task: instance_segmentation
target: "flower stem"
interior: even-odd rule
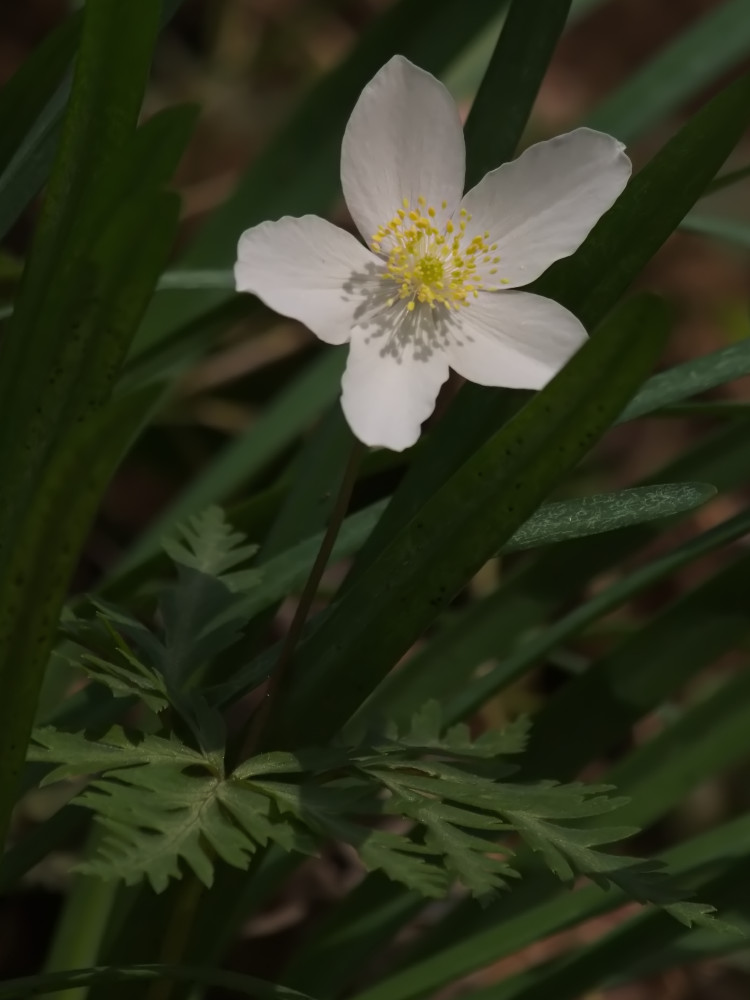
[[[263,703],[253,715],[242,738],[239,761],[245,760],[256,752],[260,744],[269,718],[281,691],[282,683],[288,671],[293,654],[301,636],[321,580],[348,509],[351,496],[365,448],[359,441],[355,441],[350,453],[333,510],[322,542],[304,587],[298,604],[275,666],[270,676]]]

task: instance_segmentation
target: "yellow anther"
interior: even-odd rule
[[[477,270],[479,264],[496,263],[500,260],[489,256],[496,246],[488,247],[489,232],[469,238],[465,232],[472,215],[463,208],[443,226],[437,223],[435,207],[428,204],[425,196],[419,195],[414,204],[420,207],[410,209],[410,201],[405,197],[391,220],[378,228],[371,241],[372,249],[384,258],[385,266],[380,277],[393,283],[394,294],[386,300],[390,307],[401,300],[408,312],[413,312],[419,304],[450,311],[467,306],[485,287]],[[440,203],[443,210],[447,209],[447,200]]]

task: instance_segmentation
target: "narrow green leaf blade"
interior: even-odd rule
[[[637,72],[610,97],[606,98],[587,120],[590,127],[612,132],[623,141],[629,142],[674,111],[688,98],[737,65],[750,51],[750,27],[745,0],[725,0],[690,26],[641,70]]]
[[[68,68],[81,32],[81,15],[77,14],[68,18],[43,41],[0,92],[0,237],[5,234],[44,183],[59,136],[59,121],[69,90]]]
[[[216,969],[178,965],[143,964],[141,965],[105,966],[68,970],[17,979],[7,980],[0,983],[0,998],[11,1000],[28,996],[37,996],[41,992],[49,993],[76,988],[85,988],[99,986],[111,986],[119,983],[139,985],[141,990],[145,990],[148,984],[161,980],[180,982],[200,986],[213,987],[262,1000],[311,1000],[306,994],[247,975]]]
[[[750,76],[746,75],[725,89],[705,105],[632,180],[622,197],[599,222],[581,247],[572,256],[553,265],[535,285],[535,291],[553,298],[574,311],[586,325],[597,321],[625,291],[633,279],[680,223],[705,190],[741,137],[750,119]]]
[[[575,538],[598,534],[669,516],[696,508],[715,496],[717,490],[709,484],[681,483],[634,488],[610,493],[599,494],[542,505],[501,549],[505,553],[551,544]]]
[[[750,341],[741,341],[673,367],[650,378],[620,415],[619,423],[640,417],[746,375],[750,374]]]
[[[293,697],[283,716],[284,731],[312,744],[331,735],[353,712],[431,620],[489,555],[499,548],[552,487],[606,429],[617,407],[633,393],[658,354],[669,319],[659,301],[642,297],[627,303],[609,324],[606,333],[589,341],[563,371],[449,481],[383,552],[377,561],[344,595],[318,630],[299,650]],[[327,709],[312,718],[305,707],[323,697]]]
[[[534,291],[554,299],[573,311],[589,329],[600,322],[700,197],[742,135],[750,119],[750,77],[743,77],[707,103],[632,180],[619,200],[599,222],[575,254],[554,264],[533,287]],[[431,494],[519,405],[518,393],[502,393],[469,384],[462,389],[449,412],[433,432],[427,448],[409,470],[379,526],[355,565],[352,581],[374,560],[379,552]],[[617,131],[615,120],[601,124],[607,130]]]
[[[525,776],[566,777],[574,774],[586,763],[625,736],[633,723],[661,702],[750,631],[750,610],[745,599],[745,585],[750,567],[750,556],[744,555],[680,599],[583,674],[570,681],[536,717],[531,739],[522,767]]]
[[[488,172],[511,158],[520,140],[556,44],[564,28],[572,0],[512,0],[499,39],[472,105],[464,130],[467,150],[467,168],[466,187],[470,188]]]
[[[326,351],[287,387],[248,430],[224,447],[194,481],[187,486],[176,500],[138,540],[116,567],[117,576],[131,572],[141,563],[158,552],[162,537],[179,522],[212,504],[226,500],[242,485],[247,483],[271,461],[294,442],[299,435],[334,402],[339,392],[344,359],[341,351]]]

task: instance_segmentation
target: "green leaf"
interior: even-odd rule
[[[705,193],[709,195],[740,182],[744,180],[750,176],[750,165],[745,166],[722,174],[715,178]]]
[[[480,993],[482,1000],[533,1000],[540,997],[553,996],[562,1000],[573,1000],[612,980],[620,969],[624,969],[645,955],[657,953],[684,936],[685,929],[667,919],[664,914],[646,911],[624,921],[593,944],[582,948],[548,965],[544,965]],[[725,871],[700,880],[702,892],[707,892],[724,907],[744,900],[742,887],[750,874],[750,860],[746,857]],[[724,924],[723,931],[731,941],[734,936],[737,944],[745,940],[743,932]],[[693,903],[691,910],[700,919],[701,907]]]
[[[750,511],[745,511],[610,585],[560,619],[524,641],[500,660],[497,666],[462,689],[466,676],[480,663],[496,654],[504,618],[499,612],[505,595],[500,591],[474,606],[415,658],[412,669],[402,668],[406,676],[399,684],[398,673],[392,681],[389,702],[399,716],[412,710],[415,699],[422,701],[426,689],[435,692],[437,687],[453,695],[445,714],[448,719],[458,719],[470,715],[550,652],[581,632],[592,623],[662,579],[705,555],[744,536],[750,529]],[[378,700],[388,698],[385,692],[378,691]],[[462,665],[457,679],[455,668],[457,663]]]
[[[583,674],[570,681],[537,716],[529,750],[523,761],[526,775],[549,775],[550,771],[561,778],[576,773],[583,764],[613,746],[643,714],[651,710],[750,631],[750,613],[742,596],[750,562],[750,556],[745,554],[678,600]]]
[[[123,773],[124,788],[105,781],[94,781],[87,792],[78,798],[78,802],[94,810],[106,832],[97,855],[79,866],[80,872],[105,878],[122,878],[127,885],[137,883],[144,876],[148,878],[155,892],[163,891],[171,878],[181,878],[179,861],[183,859],[206,886],[213,880],[213,852],[233,867],[246,868],[255,846],[222,809],[222,780],[214,776],[187,776],[172,767],[162,767],[150,762]],[[133,826],[133,815],[142,817],[138,826]]]
[[[0,236],[4,235],[44,184],[55,156],[60,135],[60,123],[70,91],[70,74],[68,70],[81,34],[82,15],[78,12],[69,16],[35,48],[0,93],[0,213]],[[161,22],[168,20],[182,0],[166,0],[162,5]],[[177,116],[179,109],[170,109],[153,117]]]
[[[150,983],[163,980],[213,987],[252,997],[256,1000],[311,1000],[306,994],[247,975],[213,968],[155,964],[105,966],[61,971],[0,982],[0,998],[19,998],[77,988],[87,988],[93,986],[109,986],[119,983],[139,985],[142,990]]]
[[[162,546],[172,560],[180,566],[217,579],[232,591],[243,591],[256,586],[262,577],[257,570],[238,570],[237,567],[255,556],[258,550],[258,545],[247,545],[245,535],[233,530],[221,508],[211,506],[201,514],[188,519],[187,524],[179,525],[174,536],[163,539]]]
[[[180,496],[138,540],[116,567],[116,575],[128,573],[158,551],[163,536],[179,522],[212,504],[226,500],[241,486],[248,483],[282,452],[328,407],[334,402],[340,390],[340,380],[344,359],[338,350],[325,353],[286,388],[251,426],[223,449],[182,492]]]
[[[587,120],[589,127],[613,133],[623,141],[629,142],[676,110],[692,95],[702,90],[716,78],[728,72],[750,52],[750,27],[744,0],[727,0],[690,25],[677,39],[667,46],[641,70],[637,72],[610,97],[605,99]]]
[[[289,469],[290,487],[264,540],[259,560],[264,563],[324,529],[334,508],[346,464],[342,458],[352,446],[353,437],[339,405],[334,405],[324,417],[310,438],[301,448]]]
[[[649,298],[630,301],[609,323],[607,332],[591,340],[544,390],[460,469],[340,599],[320,627],[299,649],[291,701],[285,707],[280,738],[314,743],[331,735],[341,726],[420,633],[481,564],[505,542],[567,470],[588,450],[641,380],[656,356],[668,318],[660,304]],[[306,706],[321,699],[327,710],[311,716]]]
[[[714,487],[704,484],[667,484],[653,487],[645,487],[542,505],[529,519],[502,547],[501,552],[506,553],[550,544],[571,538],[613,530],[629,525],[668,516],[696,507],[710,499],[715,493]],[[248,618],[252,618],[284,597],[300,588],[306,579],[322,540],[321,532],[263,564],[261,580],[242,607]],[[376,525],[388,501],[383,500],[345,519],[334,547],[331,559],[339,559],[357,552]],[[250,677],[255,684],[263,675],[252,669],[234,675],[221,696],[222,700],[245,689]]]
[[[641,487],[594,495],[542,505],[503,547],[502,552],[511,552],[620,529],[632,525],[670,516],[700,506],[716,495],[716,490],[712,485],[696,483],[674,484]]]
[[[651,377],[619,416],[619,423],[640,417],[746,375],[750,374],[750,341],[742,341],[727,346],[710,353],[683,363]]]
[[[692,704],[653,738],[642,744],[619,761],[608,771],[607,778],[624,794],[630,796],[630,801],[621,812],[625,822],[645,826],[653,822],[682,800],[691,790],[744,757],[747,749],[747,733],[750,722],[750,674],[743,671],[719,684],[715,690],[701,690]]]
[[[93,5],[86,9],[71,96],[58,154],[12,318],[3,340],[0,370],[0,453],[6,482],[0,507],[0,678],[7,696],[0,714],[0,835],[12,800],[42,676],[69,577],[98,498],[136,427],[136,403],[142,412],[148,394],[108,401],[118,370],[169,250],[176,223],[176,198],[151,189],[125,206],[114,201],[133,140],[160,10],[147,0],[136,0],[124,18],[121,6]],[[60,545],[59,524],[66,523],[65,545]],[[20,678],[17,663],[25,663]]]
[[[199,745],[210,749],[224,744],[224,726],[219,714],[208,706],[196,687],[219,655],[239,641],[247,618],[247,595],[257,587],[260,578],[257,571],[238,568],[257,553],[257,546],[247,545],[245,535],[232,529],[220,508],[211,508],[179,529],[176,537],[165,541],[165,547],[177,566],[177,581],[163,586],[158,599],[158,626],[151,628],[102,600],[91,601],[98,612],[95,622],[69,616],[65,623],[65,634],[86,651],[79,655],[79,665],[95,679],[107,684],[116,695],[136,696],[157,713],[170,704],[192,731]]]
[[[550,782],[522,785],[499,780],[512,771],[498,754],[519,753],[525,742],[525,725],[472,742],[465,727],[455,727],[442,739],[439,709],[433,704],[417,715],[402,739],[395,731],[384,740],[300,752],[262,754],[225,776],[222,752],[207,754],[190,749],[174,738],[126,734],[116,727],[98,739],[48,728],[35,732],[30,760],[59,764],[47,781],[96,772],[100,775],[75,802],[93,811],[104,831],[94,856],[80,867],[83,873],[135,883],[145,876],[158,893],[181,874],[180,861],[186,862],[205,885],[212,883],[215,856],[234,867],[245,868],[258,847],[275,840],[287,851],[312,851],[317,841],[334,838],[354,845],[364,864],[428,896],[444,896],[453,877],[459,877],[473,893],[483,896],[516,875],[512,865],[496,857],[498,851],[510,852],[496,841],[499,834],[515,830],[566,881],[581,873],[622,886],[632,895],[672,904],[674,892],[653,877],[653,864],[604,854],[595,849],[626,836],[629,829],[590,827],[580,821],[612,811],[622,803],[603,794],[608,789]],[[407,835],[370,827],[358,818],[379,813],[410,817],[417,826]]]
[[[746,750],[742,734],[748,712],[746,694],[747,676],[741,674],[704,700],[702,696],[683,716],[612,769],[606,777],[632,799],[618,813],[624,822],[650,825],[660,818],[678,799],[722,768],[727,767]],[[428,938],[429,952],[435,954],[447,949],[455,956],[477,954],[477,965],[487,964],[507,954],[502,950],[493,955],[491,949],[497,947],[499,926],[509,934],[516,948],[530,942],[527,938],[518,942],[516,931],[524,935],[538,927],[546,934],[561,929],[573,920],[585,920],[619,905],[619,899],[612,899],[602,908],[602,900],[587,890],[568,899],[555,899],[555,886],[532,872],[509,901],[495,901],[479,920],[463,905]],[[727,861],[747,854],[750,849],[750,817],[745,816],[721,830],[714,831],[695,841],[696,847],[706,843],[706,849],[723,851],[717,859]],[[669,852],[670,871],[676,866],[676,874],[684,870],[683,856],[699,867],[707,862],[705,857],[693,857],[692,842]],[[520,855],[517,860],[523,872],[529,867]],[[472,966],[464,966],[456,975],[465,974]],[[550,925],[547,914],[561,922]],[[371,912],[370,921],[377,921],[377,914]],[[466,947],[456,943],[466,937]],[[480,950],[475,953],[473,941]]]
[[[662,244],[677,227],[711,181],[743,133],[750,118],[750,78],[743,78],[712,99],[677,133],[632,180],[613,208],[601,219],[579,249],[571,256],[554,264],[532,287],[535,292],[555,299],[575,313],[589,329],[599,324]],[[427,447],[404,478],[378,528],[355,564],[351,584],[442,483],[518,408],[519,394],[465,385],[442,421],[433,431]],[[618,131],[614,120],[605,124],[605,131]]]
[[[632,180],[624,193],[594,228],[581,247],[570,257],[555,263],[535,285],[534,290],[555,299],[574,311],[586,326],[596,322],[626,290],[634,278],[679,224],[704,191],[739,140],[750,119],[750,77],[744,76],[704,105]]]
[[[207,764],[207,760],[204,755],[189,748],[175,739],[166,739],[153,735],[127,733],[120,727],[113,727],[103,736],[93,739],[82,733],[69,733],[50,727],[43,727],[33,731],[27,759],[36,762],[49,763],[64,762],[48,774],[43,781],[43,785],[71,777],[111,771],[151,762],[156,765],[176,765],[182,767]]]
[[[570,0],[512,0],[499,39],[472,105],[464,130],[467,150],[467,167],[466,188],[472,187],[488,172],[511,158],[520,140],[556,44],[565,26],[571,4]]]
[[[69,92],[68,68],[80,35],[82,18],[79,14],[68,18],[44,39],[0,92],[0,236],[4,236],[45,181],[59,137],[59,120]]]
[[[0,651],[0,678],[7,696],[0,704],[0,827],[4,809],[14,801],[23,762],[23,755],[36,710],[39,689],[77,553],[94,514],[98,499],[123,455],[129,447],[152,396],[150,391],[115,400],[97,423],[87,422],[68,435],[65,452],[54,454],[45,471],[45,477],[28,508],[26,525],[15,535],[13,557],[0,578],[3,612]],[[60,545],[60,517],[65,513],[66,545]],[[24,671],[19,674],[17,662],[24,662]]]
[[[123,157],[122,174],[119,180],[119,187],[124,196],[134,197],[147,192],[151,188],[169,184],[194,131],[199,111],[196,105],[179,105],[164,109],[153,115],[137,128],[127,155]],[[160,287],[164,276],[160,276],[156,288]]]
[[[698,213],[691,213],[683,220],[682,228],[686,230],[736,245],[746,250],[750,248],[750,224],[731,218],[725,218],[718,216],[711,216]]]
[[[405,967],[356,996],[356,1000],[414,1000],[439,989],[477,970],[518,952],[540,939],[620,907],[626,898],[621,890],[604,890],[597,886],[583,887],[574,892],[554,893],[548,883],[530,882],[522,885],[511,895],[499,898],[483,913],[469,917],[463,907],[457,912],[464,924],[445,928],[448,933],[427,955],[413,956]],[[744,816],[664,853],[658,858],[678,879],[700,886],[700,891],[714,896],[706,881],[698,882],[692,873],[712,872],[733,859],[746,859],[750,851],[750,817]],[[650,915],[670,936],[677,937],[685,932],[680,924],[653,910]],[[641,944],[641,955],[652,949]],[[543,991],[542,996],[557,995]],[[618,964],[615,956],[611,968]]]
[[[106,685],[115,697],[137,698],[156,714],[165,709],[169,703],[168,691],[163,677],[156,670],[142,662],[134,653],[115,627],[122,628],[125,634],[147,645],[155,661],[162,650],[159,645],[153,643],[149,632],[140,622],[122,614],[115,615],[106,605],[97,604],[98,613],[94,621],[76,617],[72,614],[64,614],[60,629],[73,645],[70,650],[65,646],[58,656],[71,666],[81,668],[94,681]]]

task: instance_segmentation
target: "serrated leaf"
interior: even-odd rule
[[[257,546],[246,544],[245,536],[232,528],[220,508],[211,508],[180,529],[179,535],[164,544],[177,566],[177,582],[165,585],[158,599],[158,622],[152,628],[111,604],[95,598],[90,601],[97,610],[95,621],[68,615],[62,625],[68,637],[87,650],[77,661],[93,678],[106,684],[115,694],[136,696],[157,713],[169,703],[192,730],[198,745],[208,751],[224,748],[225,732],[221,715],[196,689],[195,679],[225,650],[240,639],[246,619],[246,590],[256,587],[259,577],[255,570],[237,569],[256,553]]]
[[[436,854],[442,855],[448,871],[465,886],[475,897],[485,897],[491,890],[508,889],[508,880],[520,878],[519,873],[504,861],[487,853],[497,849],[497,845],[468,833],[451,823],[446,822],[438,815],[434,815],[430,809],[423,809],[415,816],[426,828],[425,845],[435,850]]]
[[[207,850],[207,844],[226,862],[236,867],[246,868],[255,848],[254,844],[220,808],[220,791],[223,784],[221,778],[188,776],[172,769],[149,766],[128,771],[126,788],[107,781],[97,781],[78,799],[79,803],[92,809],[106,832],[96,857],[78,866],[82,872],[107,878],[120,877],[128,884],[135,884],[145,875],[156,892],[163,892],[171,878],[181,878],[180,860],[184,860],[204,885],[211,885],[213,877],[213,861]],[[133,816],[139,817],[137,826],[133,822]]]
[[[210,506],[200,514],[191,517],[183,524],[177,526],[174,535],[165,537],[162,541],[162,547],[174,562],[220,580],[231,590],[238,591],[249,589],[261,580],[260,573],[255,570],[237,571],[237,567],[252,558],[258,552],[258,545],[246,545],[246,537],[240,532],[234,530],[220,507]]]
[[[177,582],[163,591],[159,604],[163,627],[163,655],[159,667],[174,688],[183,689],[208,662],[237,641],[247,617],[243,609],[244,595],[261,580],[257,570],[237,569],[255,555],[258,546],[248,544],[245,535],[233,529],[221,508],[211,507],[178,528],[175,536],[164,539],[163,546],[177,566]]]
[[[167,765],[182,767],[194,766],[215,767],[217,761],[212,761],[175,739],[167,739],[158,736],[127,732],[116,725],[97,738],[83,733],[69,733],[50,727],[42,727],[34,730],[27,756],[28,761],[61,764],[47,775],[43,781],[45,785],[65,778],[109,772],[142,764]]]

